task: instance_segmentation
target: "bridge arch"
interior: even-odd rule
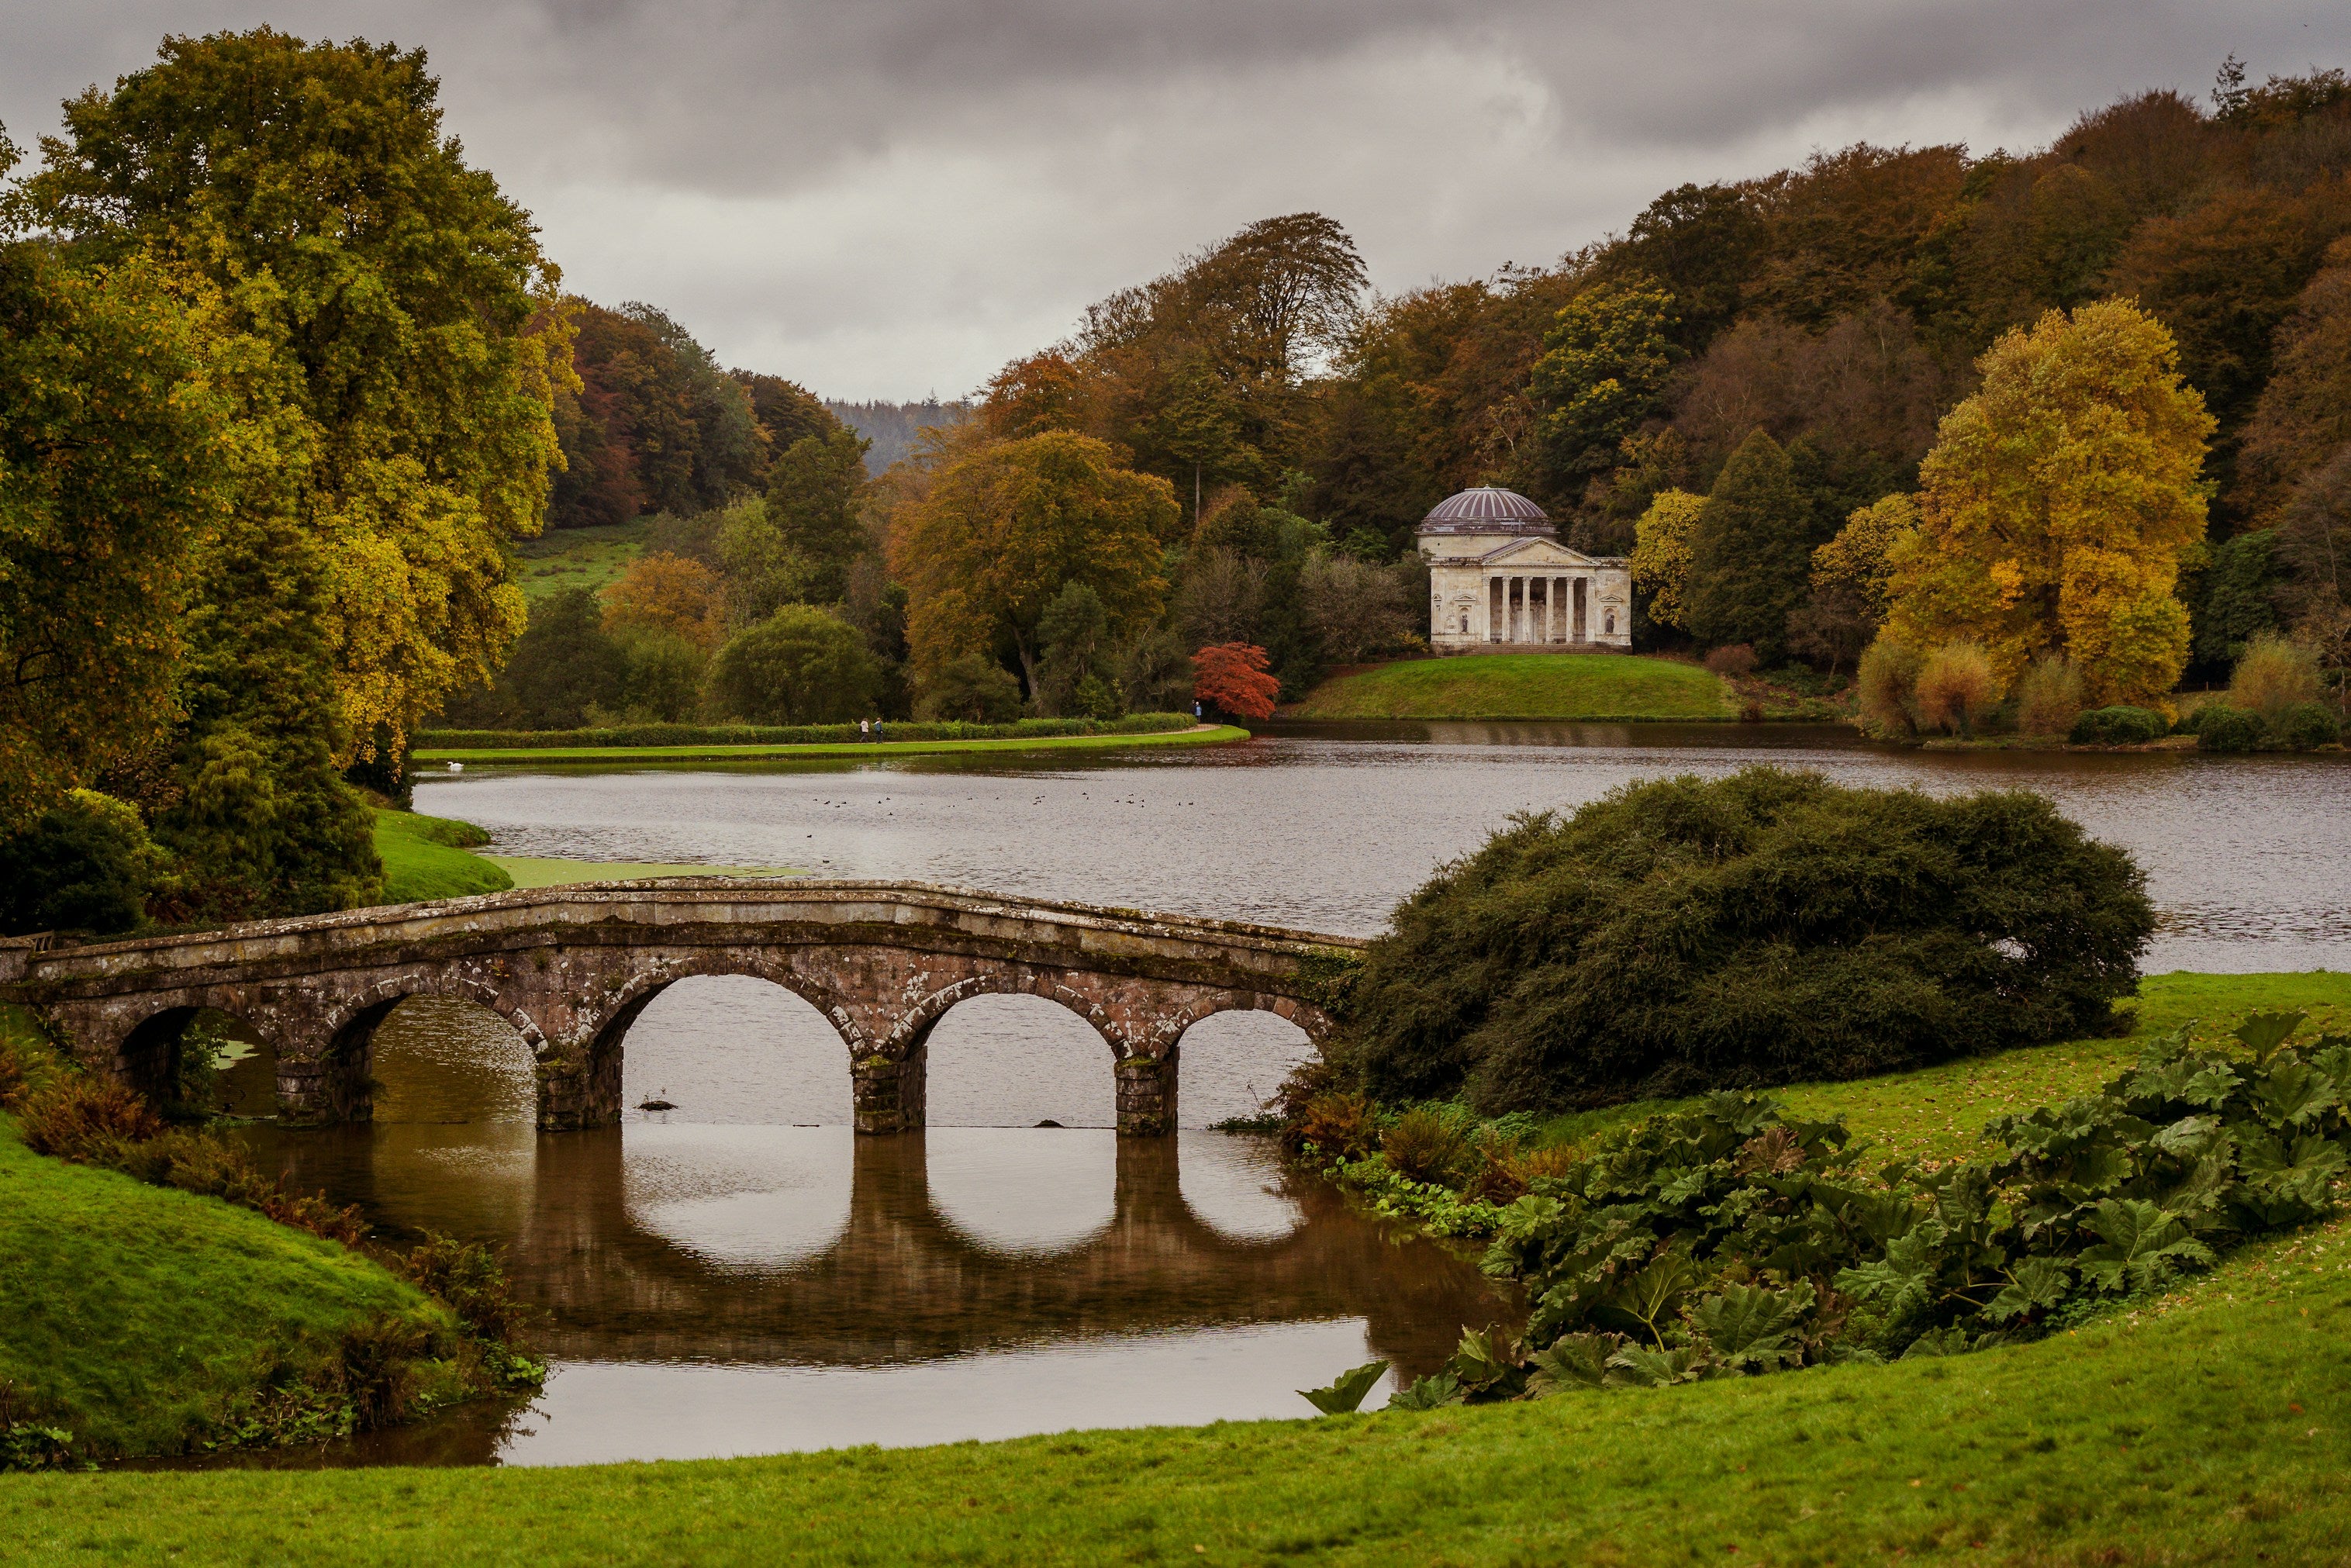
[[[1114,1125],[1121,1044],[1105,1028],[1101,1010],[1049,976],[998,975],[961,982],[927,1000],[925,1022],[901,1068],[908,1079],[918,1078],[926,1123],[1033,1126],[1041,1117],[1071,1127]],[[943,1092],[953,1110],[936,1111]]]
[[[1228,993],[1196,1003],[1180,1020],[1178,1079],[1186,1125],[1207,1128],[1231,1119],[1256,1118],[1296,1065],[1314,1055],[1318,1046],[1313,1031],[1275,999],[1252,993]]]

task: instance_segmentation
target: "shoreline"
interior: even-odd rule
[[[1201,724],[1181,730],[1122,734],[948,740],[822,742],[775,745],[542,747],[420,748],[413,754],[413,764],[506,766],[536,763],[673,762],[734,761],[807,758],[881,758],[924,755],[1104,748],[1134,746],[1223,744],[1250,738],[1250,732],[1235,725]]]

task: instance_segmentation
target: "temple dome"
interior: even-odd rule
[[[1494,486],[1478,486],[1458,493],[1430,509],[1416,530],[1416,534],[1520,534],[1549,536],[1555,532],[1546,514],[1534,502],[1513,491]]]

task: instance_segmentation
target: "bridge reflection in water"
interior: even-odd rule
[[[1167,1139],[1121,1139],[1109,1128],[941,1127],[893,1138],[856,1138],[847,1127],[635,1120],[619,1126],[546,1135],[531,1128],[526,1058],[500,1064],[455,1014],[423,1014],[386,1060],[376,1124],[256,1134],[294,1181],[360,1205],[390,1231],[439,1230],[503,1243],[522,1292],[550,1314],[543,1342],[559,1366],[538,1410],[504,1427],[483,1412],[371,1440],[356,1458],[539,1463],[767,1451],[862,1442],[908,1443],[1080,1427],[1308,1413],[1293,1392],[1377,1355],[1409,1376],[1436,1367],[1465,1325],[1514,1317],[1467,1259],[1353,1212],[1329,1189],[1283,1173],[1267,1140],[1191,1129]]]

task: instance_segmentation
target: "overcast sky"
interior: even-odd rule
[[[1652,195],[1678,183],[1759,174],[1850,141],[2024,147],[2045,142],[2085,107],[2154,86],[2203,94],[2232,49],[2260,76],[2351,63],[2351,10],[2339,0],[0,0],[0,118],[21,144],[55,127],[62,98],[148,63],[162,35],[268,24],[308,37],[367,37],[429,49],[452,131],[538,219],[571,289],[608,304],[638,298],[664,305],[729,363],[791,376],[829,397],[906,399],[968,393],[1005,361],[1066,335],[1086,304],[1260,216],[1316,208],[1347,225],[1383,290],[1543,261],[1625,225]]]

